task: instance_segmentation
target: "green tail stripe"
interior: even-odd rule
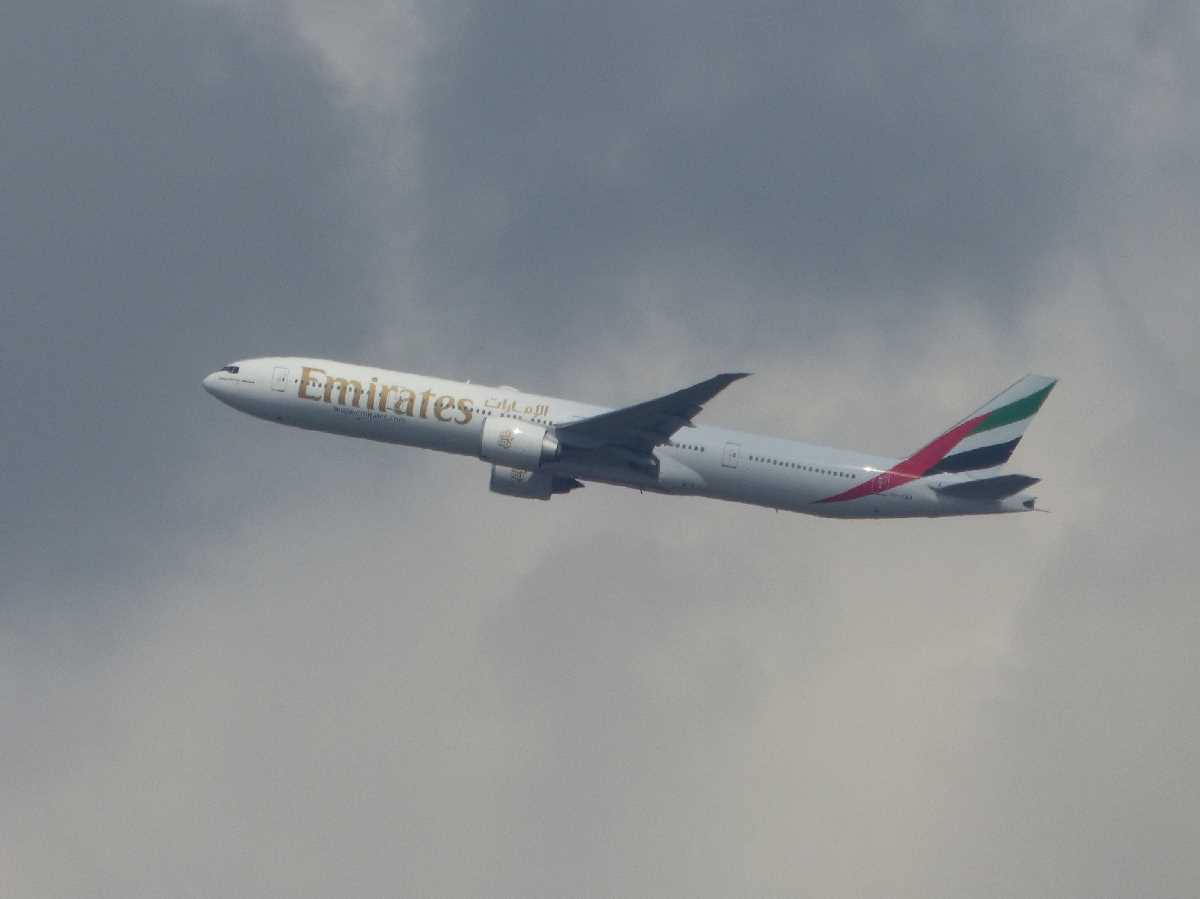
[[[984,419],[972,432],[973,434],[982,432],[996,428],[1031,417],[1038,411],[1054,385],[1051,384],[1025,397],[991,412]]]

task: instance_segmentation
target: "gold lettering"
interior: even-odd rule
[[[455,408],[455,401],[453,397],[445,395],[439,397],[434,404],[434,415],[439,421],[448,422],[451,420],[449,414],[443,414]]]
[[[321,397],[314,395],[309,395],[306,389],[313,374],[318,373],[325,374],[324,370],[317,368],[306,367],[302,368],[298,392],[299,398],[319,401]]]
[[[374,408],[375,402],[375,395],[377,387],[377,377],[373,377],[368,387],[366,408],[369,410]]]
[[[413,415],[416,396],[415,392],[408,388],[401,387],[397,388],[398,396],[392,408],[396,414],[404,414],[409,416]]]
[[[421,394],[422,400],[420,408],[420,417],[427,418],[428,404],[433,395],[432,389],[428,389]]]
[[[472,401],[466,397],[458,401],[457,406],[458,411],[463,414],[463,418],[456,423],[464,425],[468,423],[473,418],[473,412]]]
[[[396,388],[390,385],[380,385],[380,389],[378,398],[377,409],[382,412],[387,411],[387,401],[388,393]]]
[[[353,391],[352,405],[358,408],[362,392],[362,383],[356,380],[337,377],[326,379],[324,393],[324,401],[328,404],[331,400],[332,392],[336,383],[339,391],[338,404],[346,405],[346,396],[348,389]]]

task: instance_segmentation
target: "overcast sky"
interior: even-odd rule
[[[1194,3],[549,3],[118,0],[103,4],[18,1],[0,31],[0,367],[7,394],[0,442],[0,884],[17,897],[440,895],[1182,896],[1200,894],[1200,607],[1196,589],[1200,196],[1200,16]],[[754,371],[703,412],[708,423],[902,455],[1029,370],[1063,378],[1014,458],[1053,513],[964,521],[841,522],[596,486],[540,504],[489,495],[483,463],[280,428],[236,414],[201,391],[199,379],[231,358],[306,353],[613,404],[638,401],[728,369]]]

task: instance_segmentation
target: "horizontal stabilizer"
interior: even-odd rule
[[[937,489],[939,493],[956,498],[975,500],[1000,500],[1018,493],[1039,482],[1039,478],[1023,475],[1013,474],[986,478],[946,485]]]

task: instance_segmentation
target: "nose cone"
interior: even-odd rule
[[[221,371],[217,371],[210,374],[202,380],[202,386],[208,393],[223,403],[231,405],[235,398],[236,390],[236,383],[230,376]]]

